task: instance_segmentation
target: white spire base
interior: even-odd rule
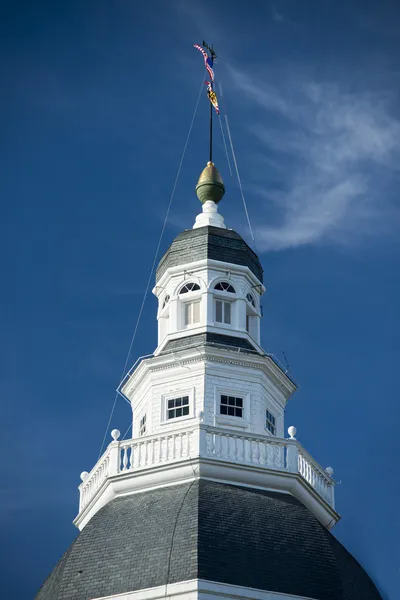
[[[224,222],[224,218],[218,212],[217,204],[212,201],[206,201],[202,206],[202,213],[197,215],[193,229],[194,229],[206,226],[212,226],[226,229]]]

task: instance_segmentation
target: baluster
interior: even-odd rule
[[[144,439],[143,442],[143,458],[144,462],[143,466],[146,467],[148,464],[148,441]]]
[[[170,452],[169,451],[171,437],[167,435],[164,437],[163,444],[165,450],[164,457],[164,461],[168,461],[169,459]]]
[[[238,460],[238,448],[239,438],[236,436],[234,436],[233,440],[234,442],[233,455],[233,459],[236,463]]]
[[[249,451],[250,449],[249,457],[251,464],[255,463],[256,461],[256,454],[255,456],[256,448],[256,443],[254,440],[250,439],[249,444]]]
[[[205,451],[206,455],[212,455],[213,453],[213,436],[207,431],[205,431]]]
[[[280,444],[277,448],[277,450],[278,468],[283,469],[284,467],[284,455],[283,453],[284,449]]]
[[[138,443],[136,442],[132,444],[133,461],[133,465],[135,469],[137,469],[139,465],[138,456],[139,458],[138,449]]]
[[[175,449],[174,447],[176,434],[173,434],[170,439],[170,441],[169,460],[173,460],[175,457]]]
[[[225,435],[223,435],[222,440],[222,455],[224,459],[228,459],[229,457],[229,438]]]
[[[220,432],[219,431],[216,435],[216,452],[215,452],[217,457],[220,458],[222,453],[222,436]]]
[[[168,461],[170,456],[170,445],[171,437],[166,436],[165,441],[165,460]]]
[[[128,464],[128,448],[125,446],[123,449],[122,467],[122,471],[123,471],[127,470]]]
[[[260,464],[264,466],[266,463],[266,459],[265,461],[266,456],[266,452],[265,443],[263,440],[260,443]]]
[[[158,462],[159,464],[162,460],[162,452],[161,437],[157,440],[158,448]]]
[[[187,439],[187,452],[186,457],[190,457],[191,455],[191,446],[192,434],[189,430],[186,435]]]
[[[234,453],[233,448],[233,438],[229,435],[227,435],[226,438],[226,449],[227,453],[226,455],[229,460],[232,460],[233,458]]]
[[[273,444],[273,467],[275,468],[280,466],[279,463],[279,447],[275,444]]]

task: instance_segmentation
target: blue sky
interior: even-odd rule
[[[191,45],[206,38],[219,52],[216,75],[223,88],[222,103],[228,114],[241,177],[268,288],[264,301],[263,346],[282,360],[284,353],[300,388],[288,405],[286,425],[296,425],[299,439],[321,464],[335,467],[337,507],[343,518],[333,532],[372,574],[386,598],[395,600],[400,574],[398,496],[398,399],[396,371],[399,355],[399,208],[400,144],[398,7],[395,2],[257,1],[236,4],[228,0],[205,1],[81,2],[3,3],[1,25],[0,162],[2,292],[0,296],[2,433],[0,447],[3,458],[0,501],[2,594],[17,600],[31,597],[77,533],[71,523],[77,511],[79,475],[96,461],[143,295],[203,75],[201,57]],[[202,96],[162,243],[162,251],[182,229],[191,227],[200,206],[193,189],[207,158],[207,99]],[[215,160],[228,189],[220,208],[227,224],[250,241],[237,181],[230,176],[220,135],[216,128]],[[148,297],[128,364],[156,347],[156,301]],[[129,426],[129,406],[118,400],[111,426],[124,430]]]

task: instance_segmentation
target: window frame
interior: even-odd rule
[[[178,316],[178,323],[177,323],[179,330],[185,330],[202,326],[201,325],[202,319],[202,293],[203,291],[201,286],[198,282],[189,280],[180,284],[177,294],[179,311]],[[199,320],[193,323],[185,324],[186,310],[186,305],[191,303],[199,302]],[[195,290],[190,290],[182,294],[181,290],[189,284],[192,284],[199,287]]]
[[[177,295],[180,296],[182,295],[186,297],[187,294],[196,294],[201,292],[201,287],[199,283],[195,281],[192,281],[188,280],[190,281],[185,281],[180,285],[179,290]],[[193,289],[182,292],[183,288],[187,287],[189,285],[197,286],[197,289]]]
[[[194,388],[186,388],[182,389],[178,389],[161,395],[161,414],[160,425],[167,425],[173,423],[177,423],[185,421],[189,419],[193,419],[195,414],[194,407],[194,399],[195,397]],[[168,418],[168,401],[188,396],[189,400],[188,401],[189,411],[187,415],[183,415],[178,417]]]
[[[192,328],[199,327],[201,323],[201,297],[197,296],[181,301],[181,316],[180,314],[181,322],[181,328],[179,329],[186,330]],[[194,304],[199,304],[199,317],[198,321],[186,324],[186,314],[187,306],[191,304],[192,308]],[[193,307],[192,311],[193,313]]]
[[[237,419],[243,419],[244,415],[244,404],[245,400],[242,395],[238,396],[234,396],[229,394],[219,394],[219,415],[233,417]],[[240,411],[242,414],[229,414],[229,408],[233,412]],[[226,408],[226,413],[221,409]]]
[[[218,326],[232,327],[233,306],[233,301],[220,297],[214,297],[214,323]],[[217,302],[221,302],[222,306],[221,310],[222,314],[222,320],[220,321],[217,320]],[[230,306],[229,311],[229,322],[225,322],[225,305],[229,305]]]
[[[161,311],[162,312],[168,307],[171,299],[171,297],[169,293],[166,293],[163,298],[162,300]]]
[[[270,408],[270,407],[266,406],[265,408],[264,417],[264,429],[271,435],[275,437],[277,437],[278,424],[278,417],[274,414]],[[274,432],[271,431],[268,426],[268,422],[274,429]],[[274,422],[270,421],[268,417],[268,414],[273,418]]]
[[[143,437],[147,432],[147,413],[143,413],[138,422],[138,435],[139,437]],[[144,423],[143,421],[144,419]]]
[[[228,425],[229,427],[241,429],[241,430],[248,429],[250,425],[250,404],[251,396],[249,391],[237,388],[230,388],[226,386],[214,386],[214,424],[217,426],[222,425]],[[243,398],[243,413],[242,417],[220,414],[221,395],[228,396],[232,396],[236,398]]]
[[[212,282],[210,287],[213,294],[213,322],[214,326],[228,329],[235,328],[237,324],[237,304],[238,294],[232,282],[223,279],[221,280]],[[230,303],[230,322],[228,323],[224,321],[225,315],[225,308],[224,303]],[[217,303],[218,301],[222,302],[222,321],[217,321]],[[235,292],[215,289],[218,284],[223,284],[230,285]]]
[[[237,295],[236,289],[235,288],[232,284],[231,282],[225,280],[221,280],[213,283],[213,290],[218,293],[228,294],[233,295]],[[231,290],[223,289],[219,289],[216,287],[220,285],[222,286],[225,285],[232,288],[232,292]]]

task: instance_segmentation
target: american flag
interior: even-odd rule
[[[200,51],[203,55],[205,64],[205,66],[210,76],[212,83],[214,80],[214,71],[212,67],[213,67],[213,59],[210,57],[208,55],[204,48],[197,44],[194,44],[194,47]]]

